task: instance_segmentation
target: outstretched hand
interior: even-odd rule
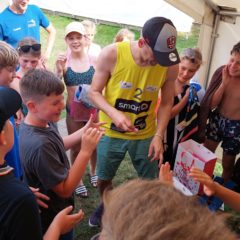
[[[160,170],[159,173],[159,179],[161,182],[166,183],[170,185],[173,185],[173,173],[171,169],[170,171],[170,165],[167,161],[165,164],[161,164]]]
[[[189,176],[193,177],[194,180],[199,182],[204,185],[203,188],[204,193],[208,196],[211,196],[215,194],[216,190],[216,184],[210,176],[205,173],[201,170],[197,168],[192,168],[190,171]]]
[[[72,206],[68,206],[57,214],[54,219],[53,221],[57,228],[58,228],[61,235],[66,233],[72,230],[74,226],[84,218],[84,212],[81,210],[80,209],[78,213],[70,214],[73,209],[73,207]]]
[[[101,127],[102,126],[107,123],[103,122],[94,122],[94,118],[93,114],[91,114],[89,119],[85,126],[84,127],[84,131],[85,133],[87,129],[92,128],[96,128],[100,130],[102,130]]]
[[[82,138],[81,151],[84,151],[89,153],[94,151],[101,137],[103,136],[104,132],[103,130],[96,128],[87,128],[83,134]]]

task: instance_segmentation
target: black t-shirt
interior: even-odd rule
[[[67,177],[70,167],[61,136],[59,134],[55,125],[50,123],[48,128],[42,128],[36,127],[22,123],[20,126],[19,134],[20,140],[19,142],[20,146],[20,156],[24,172],[24,177],[30,187],[31,186],[41,189],[40,191],[50,197],[50,201],[47,202],[48,206],[48,209],[41,208],[41,216],[43,231],[44,233],[46,231],[53,219],[59,211],[70,205],[74,205],[73,197],[67,198],[63,198],[59,196],[51,190],[52,188],[61,182]]]
[[[15,178],[12,172],[7,174],[0,177],[0,240],[8,240],[31,239],[38,240],[42,239],[41,223],[39,213],[38,205],[37,205],[35,197],[27,186],[22,182]]]

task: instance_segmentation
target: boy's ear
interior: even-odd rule
[[[31,113],[36,113],[37,112],[36,105],[34,101],[28,101],[26,104],[28,111],[33,112]]]

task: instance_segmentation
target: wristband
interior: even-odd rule
[[[163,142],[163,136],[160,134],[156,133],[155,136],[158,136]]]

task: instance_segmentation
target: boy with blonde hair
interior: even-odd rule
[[[202,240],[215,239],[222,240],[229,239],[233,240],[237,238],[227,227],[222,217],[216,214],[211,213],[208,209],[200,205],[195,198],[185,196],[174,188],[168,184],[160,182],[157,180],[150,181],[137,179],[139,180],[132,180],[122,185],[111,191],[105,192],[103,200],[105,208],[102,220],[102,231],[99,238],[94,239],[109,240],[129,239],[133,240],[146,239],[157,240],[161,239],[196,240]]]
[[[18,63],[18,54],[16,50],[13,47],[6,43],[2,41],[0,41],[0,86],[10,87],[10,84],[16,76],[16,74],[15,70]],[[19,154],[19,147],[17,133],[16,129],[15,120],[13,116],[9,117],[13,125],[14,129],[14,143],[12,149],[7,153],[6,158],[5,158],[7,162],[14,170],[13,169],[14,174],[17,178],[21,178],[22,176],[22,172]]]
[[[86,33],[87,39],[88,39],[86,48],[87,52],[89,55],[90,56],[96,60],[101,51],[101,46],[93,42],[94,38],[96,34],[96,24],[92,21],[86,19],[81,22],[81,23],[84,27],[86,31]]]

